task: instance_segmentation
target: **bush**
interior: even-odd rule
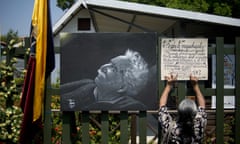
[[[17,70],[14,64],[17,62],[17,59],[12,56],[14,49],[12,45],[14,45],[15,40],[11,40],[9,45],[7,45],[2,53],[3,53],[3,57],[1,57],[0,70],[1,68],[0,77],[0,129],[0,140],[3,141],[10,143],[17,143],[20,131],[20,129],[22,118],[23,115],[20,107],[19,107],[21,91],[21,84],[23,77],[15,77],[14,73],[17,71]]]

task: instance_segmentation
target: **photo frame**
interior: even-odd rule
[[[64,111],[103,110],[111,110],[126,111],[135,110],[139,111],[146,110],[158,110],[157,77],[157,45],[158,39],[156,33],[60,33],[60,42],[61,46],[60,51],[60,78],[61,84],[60,88],[61,102],[61,110]],[[134,71],[130,69],[135,68]]]

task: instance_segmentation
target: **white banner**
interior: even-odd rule
[[[196,76],[201,80],[207,80],[208,78],[208,39],[200,38],[202,39],[196,38],[163,38],[161,41],[161,80],[162,80],[166,79],[164,77],[172,74],[174,75],[178,75],[178,80],[189,80],[190,73],[191,74],[195,76]]]

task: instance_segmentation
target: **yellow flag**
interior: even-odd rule
[[[48,4],[48,0],[35,0],[33,12],[32,17],[32,23],[33,29],[32,33],[34,36],[36,40],[36,51],[35,49],[36,55],[35,53],[36,60],[35,79],[34,95],[33,104],[33,121],[35,121],[40,118],[42,112],[43,106],[44,93],[45,83],[45,76],[46,64],[47,44],[47,26],[48,22],[47,13],[48,7],[47,9]]]

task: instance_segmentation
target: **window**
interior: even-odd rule
[[[78,31],[85,30],[90,30],[90,18],[79,18],[78,21]]]

